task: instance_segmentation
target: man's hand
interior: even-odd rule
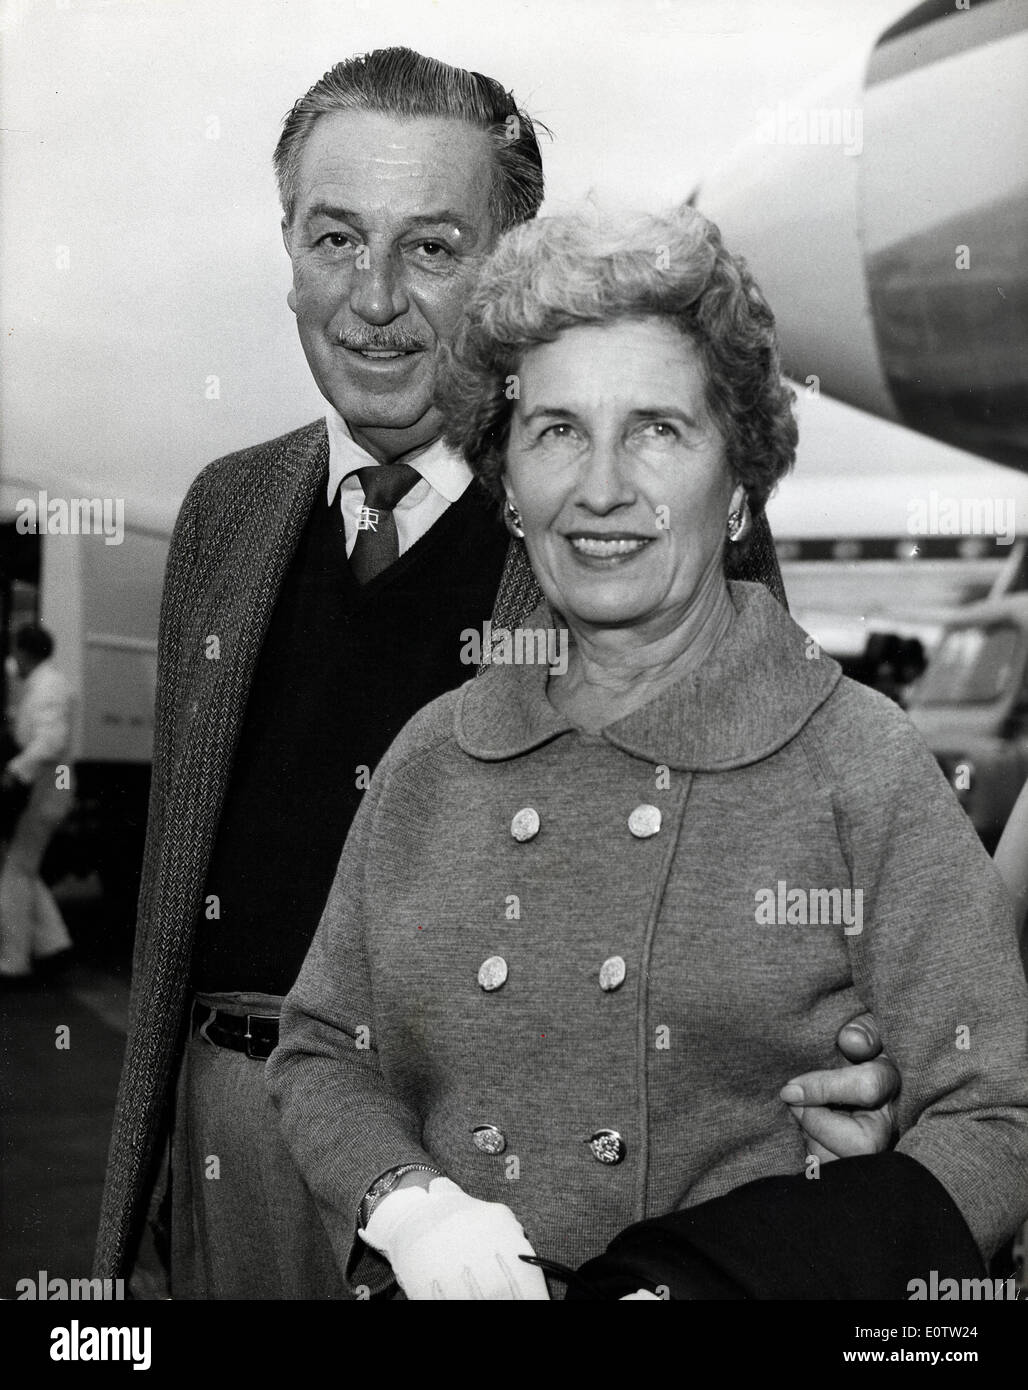
[[[840,1029],[836,1045],[852,1065],[833,1070],[807,1073],[791,1080],[780,1092],[780,1098],[789,1105],[805,1137],[808,1152],[824,1163],[837,1158],[876,1154],[888,1149],[895,1133],[892,1102],[899,1090],[900,1078],[895,1065],[881,1052],[881,1040],[871,1013],[863,1013]]]
[[[389,1260],[397,1281],[409,1300],[549,1300],[548,1290],[541,1270],[518,1257],[535,1254],[513,1212],[505,1205],[472,1198],[448,1178],[436,1176],[428,1186],[397,1187],[379,1202],[360,1237]]]

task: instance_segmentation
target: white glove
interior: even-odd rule
[[[619,1301],[662,1301],[659,1296],[645,1289],[641,1289],[636,1292],[624,1295]]]
[[[395,1277],[409,1300],[549,1300],[543,1271],[517,1257],[535,1254],[513,1212],[505,1205],[472,1198],[448,1178],[436,1176],[428,1187],[412,1186],[395,1189],[379,1202],[360,1237],[390,1261]]]

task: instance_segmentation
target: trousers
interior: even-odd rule
[[[172,1299],[225,1300],[352,1300],[319,1213],[279,1131],[277,1116],[264,1080],[265,1062],[213,1044],[199,1032],[187,1040],[178,1079],[170,1165],[171,1202],[170,1285]],[[282,998],[258,993],[197,994],[201,1004],[238,1014],[279,1015]]]
[[[47,846],[54,832],[67,813],[70,802],[69,794],[46,785],[42,779],[34,785],[28,801],[15,826],[0,873],[0,975],[21,976],[30,973],[33,959],[44,958],[71,947],[71,939],[60,911],[49,890],[39,876],[39,869]]]

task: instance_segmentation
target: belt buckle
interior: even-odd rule
[[[254,1038],[252,1031],[252,1025],[254,1021],[278,1021],[278,1015],[262,1015],[246,1014],[246,1031],[244,1035],[246,1042],[245,1055],[252,1060],[266,1060],[266,1058],[256,1057],[252,1049]]]

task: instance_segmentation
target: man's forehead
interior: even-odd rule
[[[298,212],[317,204],[357,209],[364,203],[369,213],[388,207],[388,211],[419,213],[431,205],[441,208],[463,208],[469,216],[481,215],[487,209],[493,174],[493,153],[489,134],[460,121],[426,117],[402,119],[371,112],[336,112],[319,117],[306,141],[298,171]]]

